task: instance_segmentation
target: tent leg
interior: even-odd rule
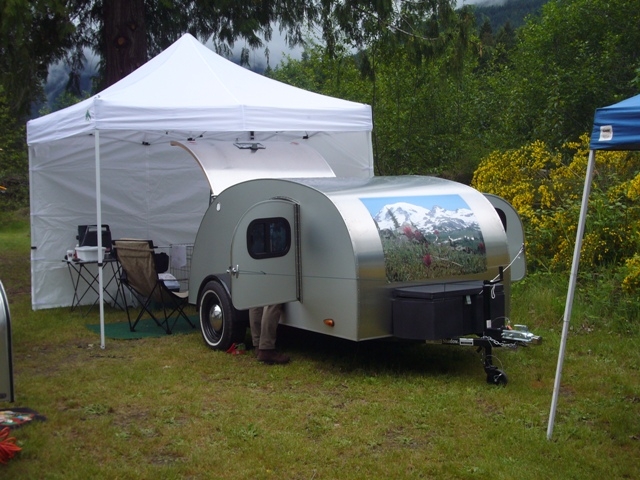
[[[588,203],[592,178],[595,164],[595,151],[591,149],[589,157],[585,180],[580,215],[577,229],[576,238],[571,271],[563,321],[563,327],[553,392],[548,426],[547,433],[547,439],[550,440],[552,436],[559,392],[564,358],[575,290],[581,250],[587,213]]]
[[[100,342],[101,349],[105,349],[105,337],[104,314],[103,266],[102,239],[102,234],[97,234],[98,260],[99,297],[100,321]],[[96,129],[94,133],[95,143],[96,199],[96,211],[98,230],[99,233],[102,224],[101,199],[101,188],[100,141],[99,130]]]

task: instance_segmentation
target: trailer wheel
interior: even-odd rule
[[[205,344],[210,348],[216,350],[226,350],[230,348],[233,343],[239,343],[243,341],[246,334],[246,328],[247,324],[242,317],[241,312],[235,309],[232,304],[226,289],[218,282],[214,281],[210,281],[205,285],[201,299],[199,313],[200,319],[201,331]]]
[[[508,379],[506,374],[502,371],[496,368],[491,371],[487,374],[487,383],[489,383],[498,386],[504,386],[508,383]]]

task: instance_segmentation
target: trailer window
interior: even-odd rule
[[[507,220],[505,212],[501,209],[499,208],[495,208],[496,212],[497,212],[500,219],[502,223],[503,227],[504,230],[507,231]]]
[[[288,221],[284,218],[280,217],[273,218],[257,219],[252,221],[249,225],[247,231],[247,245],[248,251],[251,257],[257,259],[278,257],[286,255],[290,249],[291,241],[291,229]]]

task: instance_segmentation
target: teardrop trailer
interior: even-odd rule
[[[203,339],[211,349],[224,350],[246,338],[247,308],[278,303],[286,304],[281,324],[357,342],[389,338],[475,347],[484,352],[484,369],[489,383],[506,384],[507,376],[492,363],[492,347],[539,343],[540,339],[522,326],[509,327],[511,283],[525,276],[524,237],[518,214],[503,198],[485,195],[468,186],[441,178],[418,176],[355,178],[336,177],[318,153],[303,152],[314,157],[292,176],[291,164],[301,153],[299,144],[285,149],[255,144],[242,148],[225,148],[225,155],[239,155],[236,164],[245,166],[244,172],[213,198],[201,223],[194,243],[189,278],[189,301],[198,308]],[[208,176],[230,174],[210,157],[221,158],[221,152],[197,150],[194,145],[178,144],[194,156]]]

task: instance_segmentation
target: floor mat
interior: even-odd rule
[[[131,332],[127,321],[123,322],[111,323],[105,323],[105,337],[116,339],[135,339],[166,336],[167,334],[164,328],[158,326],[150,317],[146,319],[141,319],[136,326],[135,331]],[[197,332],[199,331],[199,318],[197,314],[189,317],[195,328],[193,328],[183,319],[179,320],[172,329],[172,334],[183,334]],[[100,324],[90,324],[85,327],[99,335],[100,333]]]
[[[33,420],[44,421],[46,418],[42,415],[32,409],[19,407],[21,408],[0,409],[0,428],[9,427],[10,429],[17,428]]]

